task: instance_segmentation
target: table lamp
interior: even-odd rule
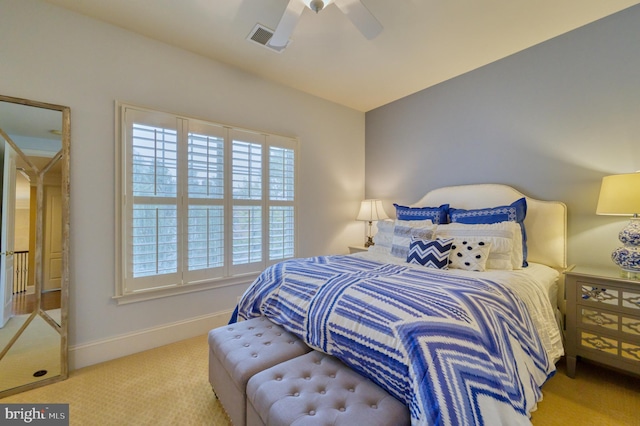
[[[374,221],[383,220],[389,218],[384,210],[381,199],[368,199],[362,201],[359,213],[358,214],[356,220],[368,222],[368,228],[367,239],[365,243],[365,248],[374,245],[371,233],[372,223]]]
[[[620,231],[619,238],[623,245],[612,252],[611,258],[624,272],[636,274],[640,272],[640,219],[639,215],[640,211],[640,172],[635,173],[607,176],[603,178],[597,206],[596,214],[603,215],[632,216],[627,226]]]

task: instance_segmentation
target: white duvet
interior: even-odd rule
[[[442,271],[442,273],[471,277],[479,277],[498,282],[508,287],[525,303],[534,324],[538,332],[543,345],[550,359],[555,363],[564,353],[561,334],[555,314],[555,296],[557,292],[557,281],[559,277],[559,271],[544,265],[529,262],[529,266],[519,270],[489,270],[481,272],[452,269]],[[417,268],[424,268],[424,266],[406,263],[404,259],[373,251],[355,253],[353,255],[380,262],[400,265]]]

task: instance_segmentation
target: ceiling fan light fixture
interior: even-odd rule
[[[313,11],[317,13],[322,10],[329,4],[331,3],[331,0],[325,0],[327,1],[319,0],[303,0],[306,6]]]
[[[373,15],[360,0],[289,0],[286,8],[272,36],[267,42],[269,47],[281,50],[287,45],[297,23],[304,11],[305,7],[309,8],[317,13],[332,3],[335,3],[337,7],[369,41],[374,38],[383,30],[382,26]],[[252,41],[256,40],[251,36]]]

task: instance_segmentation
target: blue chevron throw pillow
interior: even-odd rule
[[[448,269],[449,260],[449,256],[454,239],[453,238],[430,240],[425,240],[414,237],[412,238],[407,258],[407,263],[419,264],[431,268],[444,269]]]

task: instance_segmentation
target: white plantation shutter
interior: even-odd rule
[[[232,140],[232,153],[233,199],[238,200],[255,200],[260,201],[262,198],[262,172],[263,168],[262,155],[262,144],[236,140]],[[235,134],[239,132],[234,132],[235,137],[241,136]]]
[[[295,176],[294,159],[295,154],[293,149],[275,146],[270,146],[269,151],[269,197],[271,201],[294,201],[295,191]]]
[[[120,105],[121,144],[119,150],[121,176],[118,194],[121,210],[118,222],[121,255],[117,263],[121,278],[116,287],[116,297],[125,300],[143,300],[159,290],[175,292],[188,291],[188,287],[221,285],[232,278],[261,272],[267,265],[296,256],[296,163],[297,141],[293,139],[249,131],[126,105]],[[140,294],[150,294],[139,299]]]
[[[233,250],[232,265],[242,265],[260,262],[262,261],[262,206],[233,205]]]
[[[294,257],[295,253],[295,209],[294,205],[295,197],[295,152],[293,147],[286,147],[286,141],[280,141],[280,146],[269,146],[269,261],[276,261]],[[269,140],[277,143],[274,138]]]
[[[295,214],[293,206],[270,206],[269,229],[269,260],[282,260],[288,258],[294,257],[295,249]]]
[[[174,273],[178,271],[177,256],[177,210],[175,205],[155,205],[138,202],[133,205],[132,225],[131,229],[132,237],[132,260],[131,265],[132,277],[136,278],[154,275],[164,275]]]
[[[263,237],[264,233],[263,209],[264,205],[263,198],[265,178],[263,180],[264,170],[264,162],[263,158],[265,139],[265,135],[233,129],[230,133],[232,152],[232,232],[232,272],[237,273],[244,273],[264,269],[263,256]]]
[[[176,285],[180,280],[180,237],[178,224],[181,219],[178,207],[178,128],[181,124],[178,119],[167,117],[149,117],[135,110],[126,110],[125,117],[128,134],[126,147],[129,172],[125,181],[127,227],[124,229],[128,252],[125,275],[125,287],[127,292],[133,292],[150,287],[162,287]]]
[[[225,138],[227,131],[224,127],[205,123],[190,121],[189,126],[187,149],[187,202],[188,206],[187,217],[187,241],[185,282],[195,282],[224,276],[224,233],[225,157]]]

